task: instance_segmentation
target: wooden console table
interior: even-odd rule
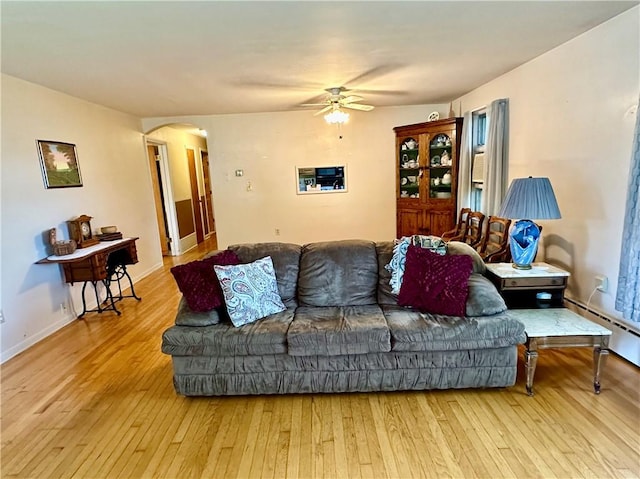
[[[138,237],[102,242],[100,244],[77,250],[69,255],[59,256],[53,255],[40,260],[35,264],[62,264],[66,283],[83,282],[82,294],[83,310],[78,319],[88,312],[96,312],[101,313],[107,310],[115,311],[118,315],[122,314],[116,307],[115,302],[127,297],[132,297],[141,300],[135,293],[131,278],[126,270],[126,265],[138,263],[137,252],[135,243]],[[86,285],[92,283],[98,308],[87,311],[85,295]],[[120,280],[127,277],[131,291],[131,295],[123,295]],[[100,301],[97,285],[100,281],[105,286],[106,294],[104,301]],[[117,282],[119,294],[115,297],[110,288],[113,282]]]

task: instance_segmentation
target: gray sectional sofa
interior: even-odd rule
[[[236,329],[221,312],[195,313],[181,300],[174,325],[163,333],[162,351],[172,357],[175,389],[180,394],[187,396],[379,391],[499,387],[512,386],[516,381],[517,345],[525,341],[524,326],[509,316],[504,303],[493,285],[483,275],[484,263],[468,245],[449,243],[449,254],[469,254],[474,256],[474,272],[470,277],[466,317],[455,317],[423,313],[399,306],[389,284],[390,273],[385,267],[393,255],[393,242],[346,240],[299,245],[280,243],[241,244],[229,247],[246,263],[267,256],[272,257],[280,295],[287,310]]]

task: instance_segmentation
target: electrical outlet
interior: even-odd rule
[[[280,230],[279,228],[275,228],[275,234],[276,236],[280,236]]]
[[[68,308],[66,303],[64,302],[60,304],[60,310],[63,317],[66,317],[68,313]]]
[[[0,324],[4,323],[5,321],[4,315],[2,310],[0,310]]]
[[[596,275],[595,278],[595,285],[597,290],[604,293],[608,291],[608,279],[606,276],[602,275]]]

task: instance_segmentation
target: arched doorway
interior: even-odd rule
[[[163,255],[178,255],[192,248],[215,235],[215,218],[211,185],[209,159],[206,132],[193,124],[175,123],[158,127],[146,133],[146,146],[153,186],[159,237]]]

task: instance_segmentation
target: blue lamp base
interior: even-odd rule
[[[510,233],[510,245],[513,264],[513,267],[519,269],[531,269],[531,264],[534,260],[536,256],[540,234],[540,229],[532,220],[518,220],[515,224]]]

